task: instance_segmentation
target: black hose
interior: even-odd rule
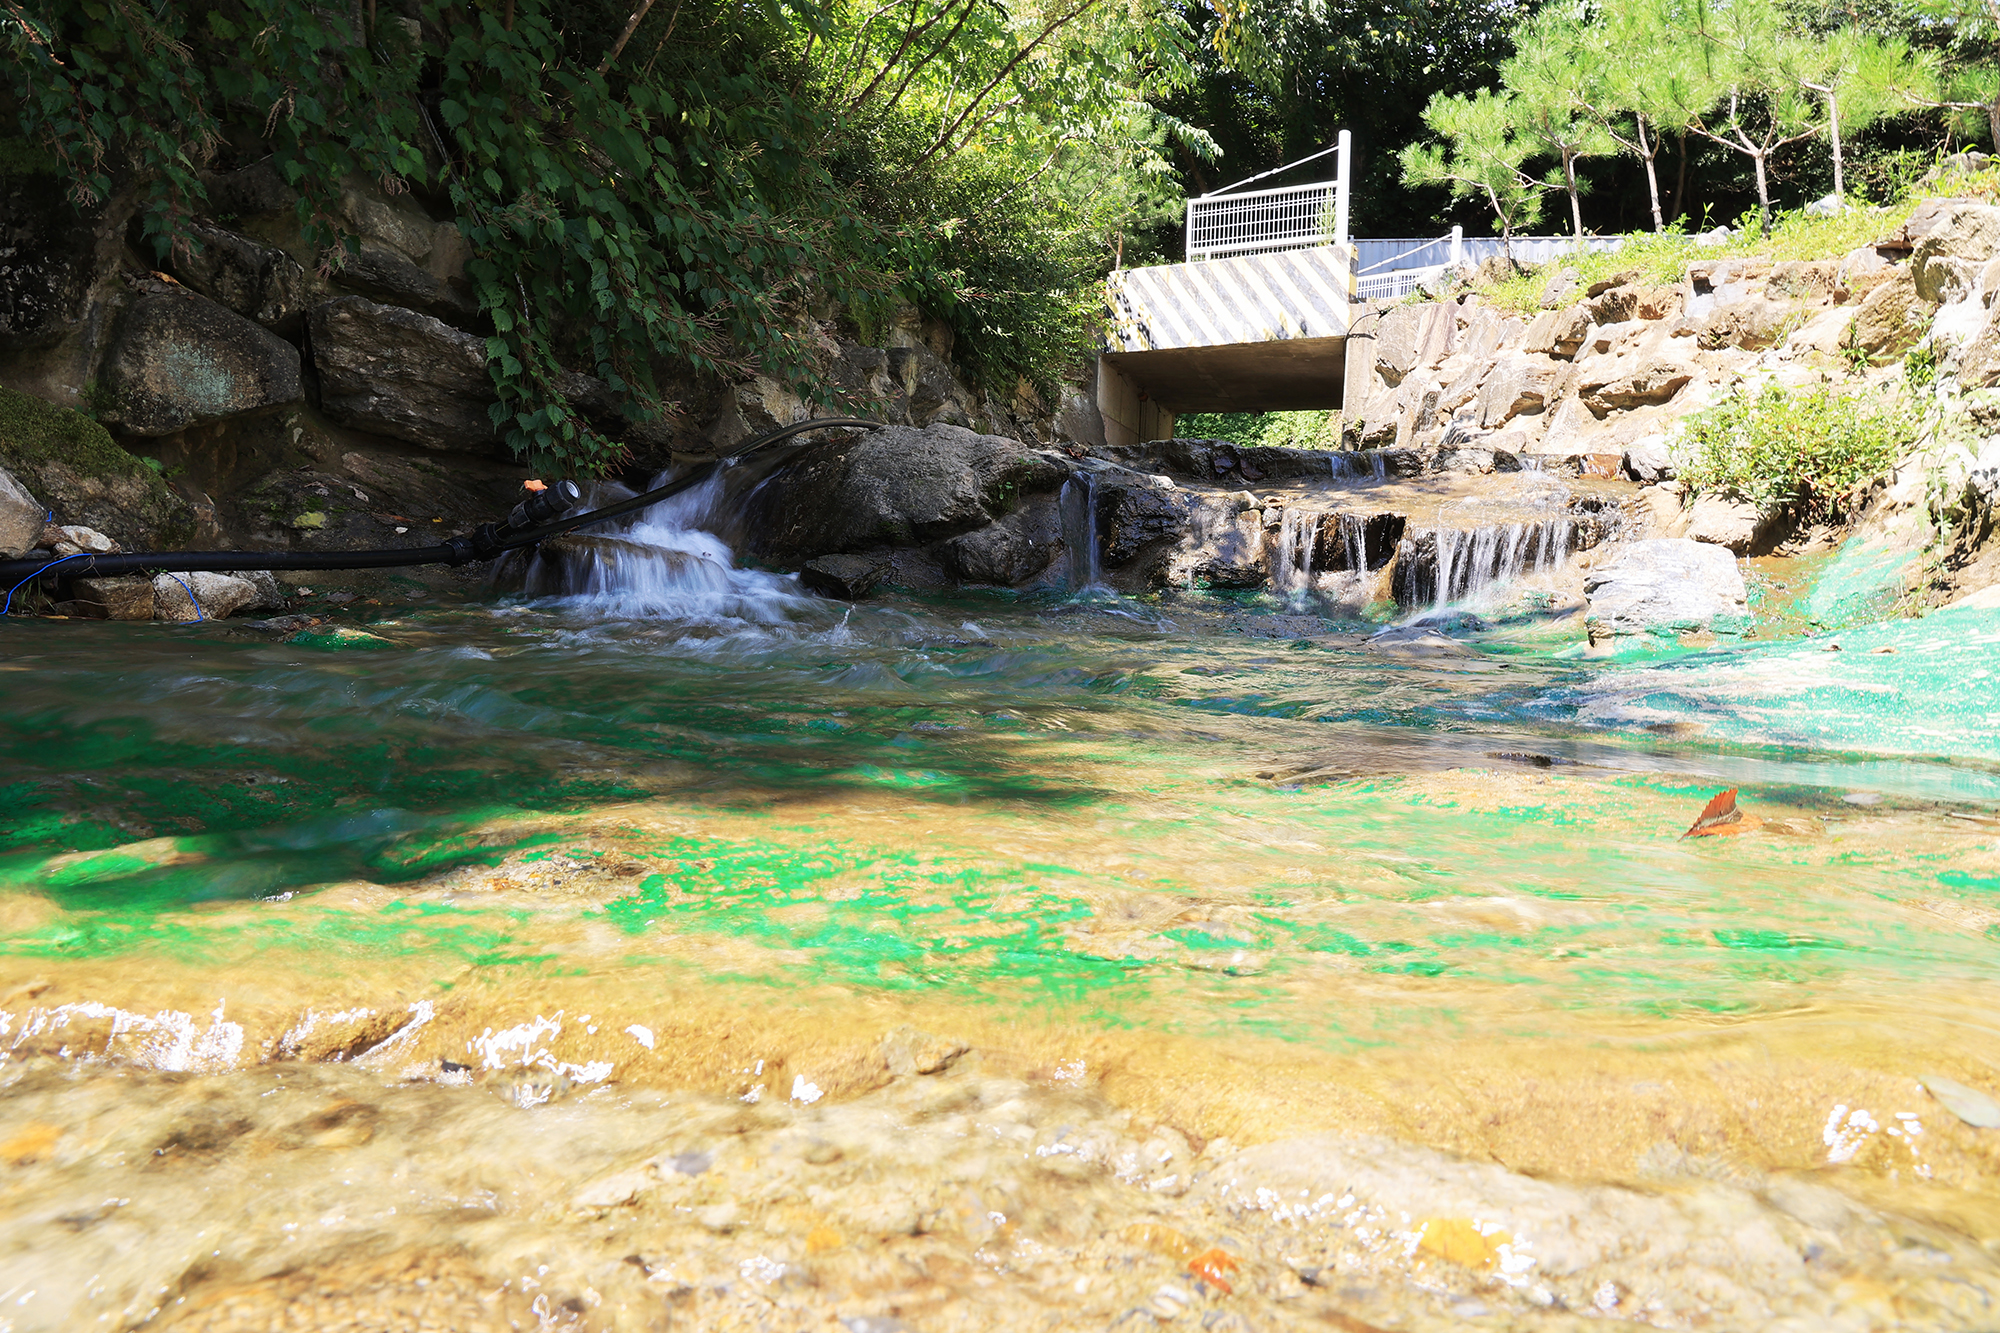
[[[688,489],[712,476],[719,464],[712,463],[650,491],[588,513],[521,527],[525,503],[503,524],[489,524],[429,547],[317,552],[197,552],[94,554],[0,561],[0,587],[13,586],[62,562],[64,575],[90,577],[148,571],[207,572],[386,568],[431,564],[457,565],[494,558],[502,553],[583,527],[640,510]],[[842,428],[876,429],[881,423],[855,418],[827,418],[800,422],[765,433],[737,452],[739,457],[812,430]]]

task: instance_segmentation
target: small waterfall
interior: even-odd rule
[[[1337,484],[1345,482],[1365,482],[1382,483],[1387,480],[1387,463],[1381,451],[1376,449],[1355,451],[1336,451],[1328,454],[1332,479]]]
[[[1097,523],[1096,474],[1079,470],[1064,482],[1057,499],[1062,538],[1066,554],[1066,589],[1073,593],[1102,589],[1101,550]]]
[[[517,576],[530,597],[563,597],[594,613],[611,617],[673,620],[723,633],[785,624],[815,603],[793,579],[735,566],[732,549],[714,530],[733,515],[724,469],[706,481],[626,519],[612,521],[551,540],[523,560]],[[595,508],[631,496],[630,490],[603,482],[584,498],[583,508]]]
[[[1398,546],[1393,588],[1394,599],[1402,606],[1442,608],[1453,602],[1480,597],[1525,575],[1550,569],[1562,563],[1577,546],[1577,522],[1567,514],[1548,518],[1463,528],[1442,527],[1404,537]]]
[[[1403,534],[1405,523],[1403,515],[1386,512],[1371,513],[1341,511],[1329,516],[1330,521],[1321,524],[1319,542],[1319,562],[1324,569],[1331,571],[1366,572],[1380,569],[1389,563]]]
[[[1300,594],[1311,590],[1315,555],[1320,536],[1321,515],[1289,506],[1280,513],[1278,549],[1271,574],[1272,587],[1282,594]]]

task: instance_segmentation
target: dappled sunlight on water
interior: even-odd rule
[[[1993,668],[1999,621],[1915,622],[1706,652],[1623,664],[1584,661],[1534,620],[1451,618],[1396,634],[1261,600],[961,597],[838,605],[732,566],[642,606],[593,597],[463,605],[382,618],[358,651],[226,626],[179,627],[12,625],[0,671],[0,1167],[13,1191],[0,1287],[45,1292],[8,1311],[17,1328],[372,1326],[689,1327],[1106,1327],[1130,1313],[1210,1327],[1559,1328],[1586,1317],[1712,1327],[1990,1328],[2000,1271],[1975,1239],[2000,1234],[1993,1145],[1917,1082],[1996,1083],[1991,953],[2000,916],[2000,753],[1965,687]],[[1735,837],[1680,838],[1709,795],[1732,785],[1760,824]]]

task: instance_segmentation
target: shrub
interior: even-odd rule
[[[1340,444],[1340,415],[1338,411],[1304,410],[1286,412],[1250,413],[1187,414],[1177,419],[1175,433],[1180,438],[1209,438],[1226,439],[1242,446],[1270,446],[1325,450],[1337,449]]]
[[[1739,392],[1682,422],[1683,438],[1688,454],[1681,473],[1694,492],[1728,492],[1761,508],[1796,507],[1804,519],[1837,517],[1854,488],[1887,470],[1915,439],[1915,422],[1901,403],[1868,393],[1840,393],[1825,384],[1806,392],[1789,393],[1772,383],[1754,397]]]

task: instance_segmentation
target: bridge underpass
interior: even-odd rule
[[[1239,187],[1313,160],[1309,157],[1187,202],[1187,263],[1115,271],[1106,282],[1109,314],[1097,370],[1097,402],[1108,444],[1126,445],[1173,436],[1175,418],[1186,413],[1326,409],[1342,407],[1346,342],[1354,289],[1347,225],[1351,140],[1343,130],[1335,147],[1313,157],[1339,152],[1337,180],[1239,193]]]
[[[1186,413],[1331,409],[1343,406],[1345,340],[1349,324],[1348,265],[1343,248],[1324,244],[1315,248],[1120,271],[1110,276],[1108,292],[1112,313],[1098,365],[1097,398],[1109,445],[1172,437],[1175,418]]]

